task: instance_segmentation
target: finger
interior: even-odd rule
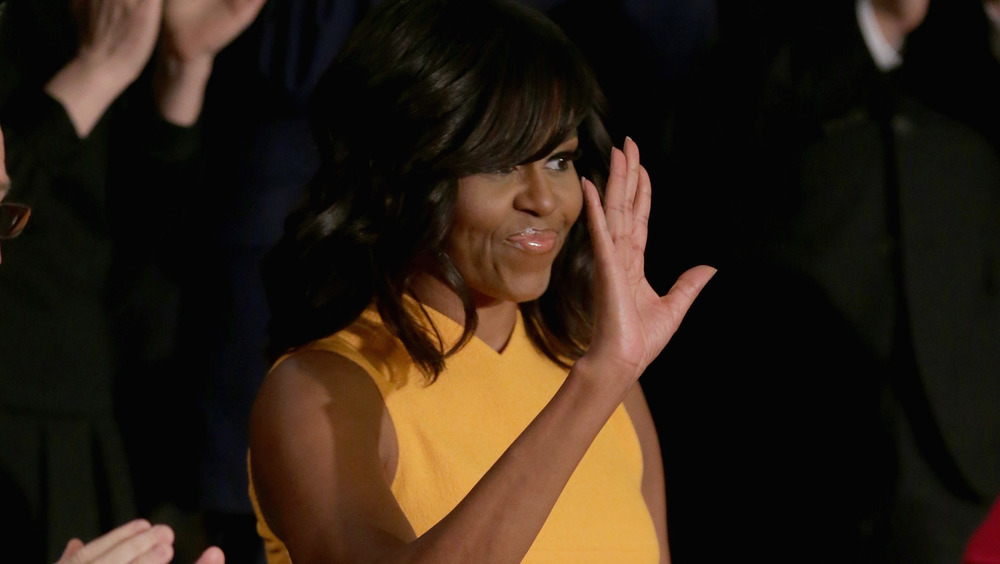
[[[103,562],[118,564],[130,563],[151,550],[157,545],[172,545],[174,538],[174,534],[171,528],[165,525],[156,525],[149,529],[125,539],[103,554]]]
[[[220,548],[212,546],[205,550],[196,562],[195,564],[225,564],[225,559],[223,551]]]
[[[631,214],[631,209],[625,207],[625,198],[627,179],[627,165],[626,158],[623,152],[616,148],[612,148],[609,177],[605,193],[605,201],[603,213],[606,218],[607,229],[612,239],[616,241],[627,234],[626,223],[626,216]]]
[[[600,262],[607,260],[614,254],[614,248],[610,236],[605,218],[605,212],[601,205],[600,196],[594,184],[588,179],[582,177],[581,181],[583,189],[588,221],[588,226],[596,259]]]
[[[634,220],[633,224],[635,244],[640,253],[645,250],[648,234],[648,224],[651,207],[651,182],[647,171],[644,166],[640,166],[637,190],[637,196],[634,205],[633,212]]]
[[[621,253],[626,265],[632,266],[636,255],[634,231],[634,204],[636,197],[637,186],[639,175],[639,154],[637,145],[630,137],[626,137],[623,147],[623,153],[625,157],[626,175],[624,190],[623,212],[621,229],[622,233],[614,239],[616,244],[616,250]],[[640,272],[635,269],[629,269],[634,274]],[[625,239],[619,239],[623,235]]]
[[[73,556],[75,562],[90,562],[103,554],[126,539],[149,530],[152,526],[149,522],[143,519],[137,519],[120,526],[90,542],[77,550]]]
[[[84,544],[81,540],[77,538],[73,538],[68,541],[66,546],[57,564],[61,563],[67,560],[71,557],[82,548],[83,548]]]
[[[625,206],[630,212],[633,208],[636,194],[636,188],[639,178],[640,161],[638,148],[635,142],[630,137],[626,137],[623,147],[627,165],[626,182]]]
[[[159,543],[152,546],[147,550],[127,562],[130,564],[169,564],[173,558],[174,552],[173,546],[170,544]]]
[[[718,270],[712,267],[703,265],[690,269],[682,274],[667,293],[661,300],[673,313],[675,327],[679,324],[700,292]]]

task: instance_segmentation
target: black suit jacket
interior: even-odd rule
[[[766,547],[774,561],[802,559],[802,550],[824,547],[808,558],[833,561],[883,561],[894,500],[896,464],[891,413],[897,401],[916,424],[925,454],[955,496],[980,499],[984,510],[1000,489],[1000,294],[997,285],[1000,268],[1000,167],[993,124],[997,123],[1000,73],[987,48],[979,2],[934,3],[925,25],[909,39],[902,69],[884,74],[874,65],[857,25],[852,1],[802,7],[812,12],[757,42],[745,36],[719,59],[681,111],[674,155],[674,213],[652,212],[650,252],[677,263],[663,269],[666,280],[685,265],[709,261],[721,270],[694,306],[674,341],[643,379],[663,438],[671,516],[671,541],[676,559],[704,556],[705,531],[731,519],[742,550]]]

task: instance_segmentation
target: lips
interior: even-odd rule
[[[506,243],[518,249],[528,253],[537,254],[542,254],[550,252],[556,245],[558,238],[558,234],[555,230],[549,229],[541,229],[529,228],[507,237]]]

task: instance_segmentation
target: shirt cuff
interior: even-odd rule
[[[84,143],[79,137],[68,114],[62,104],[41,90],[34,92],[24,92],[15,94],[12,100],[4,106],[2,113],[4,128],[9,129],[10,133],[21,138],[34,161],[54,175],[73,159]]]
[[[899,48],[890,44],[883,34],[878,23],[871,0],[858,0],[856,4],[856,13],[861,32],[868,50],[879,69],[885,72],[893,70],[902,64],[902,58]]]

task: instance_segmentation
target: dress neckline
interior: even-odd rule
[[[410,295],[405,295],[406,305],[411,308],[418,320],[422,324],[429,319],[431,324],[430,328],[432,339],[436,331],[440,338],[445,350],[449,350],[461,337],[464,330],[464,326],[447,315],[427,304],[419,301]],[[491,354],[501,358],[509,356],[512,348],[511,344],[515,342],[515,335],[519,332],[524,332],[524,325],[521,310],[519,306],[516,310],[514,324],[502,348],[498,351],[473,333],[465,346],[481,347],[486,354]],[[422,310],[427,311],[427,318],[423,315]]]

